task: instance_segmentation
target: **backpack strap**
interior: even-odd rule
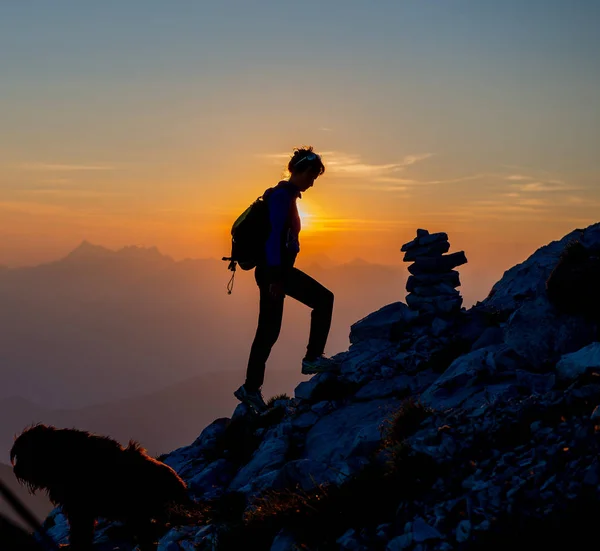
[[[232,271],[232,275],[227,285],[227,294],[229,295],[231,294],[233,289],[234,281],[236,270],[236,262],[232,260],[229,265],[228,268]]]
[[[229,257],[222,257],[223,262],[224,261],[229,261],[228,270],[232,271],[232,275],[227,285],[227,293],[229,296],[232,292],[234,283],[234,278],[235,276],[237,263],[233,258]]]

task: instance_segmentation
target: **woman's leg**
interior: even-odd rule
[[[268,283],[259,285],[260,293],[260,299],[258,325],[255,337],[252,345],[247,368],[245,387],[247,391],[256,391],[263,385],[266,363],[273,346],[277,340],[280,332],[283,314],[284,298],[274,299],[270,296]]]
[[[326,344],[331,325],[334,299],[333,293],[314,279],[297,268],[292,268],[284,288],[287,295],[312,308],[310,329],[306,355],[306,359],[315,359],[323,354]]]

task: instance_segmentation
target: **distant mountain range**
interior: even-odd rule
[[[194,440],[215,417],[229,417],[238,403],[231,392],[243,382],[243,369],[236,372],[225,372],[205,374],[146,395],[136,396],[102,404],[75,409],[52,410],[41,407],[21,397],[12,397],[0,401],[0,478],[33,512],[42,521],[53,507],[45,495],[41,492],[33,496],[17,483],[10,466],[4,464],[9,462],[9,451],[15,436],[28,426],[40,422],[66,428],[73,427],[112,437],[125,446],[130,439],[136,439],[154,456],[169,452]],[[284,393],[291,395],[295,386],[309,377],[299,375],[299,370],[285,371],[270,369],[263,389],[266,397]],[[22,525],[21,520],[0,496],[0,513],[5,514]]]
[[[175,261],[154,248],[127,247],[117,251],[85,242],[59,261],[32,267],[0,271],[0,367],[4,376],[0,399],[17,395],[51,408],[83,406],[153,391],[203,373],[234,369],[245,366],[256,326],[258,293],[252,272],[238,271],[232,296],[227,295],[226,286],[230,276],[226,263],[212,259]],[[315,266],[312,275],[334,290],[336,302],[328,353],[347,349],[350,325],[374,309],[401,298],[404,294],[400,269],[368,264],[349,264],[324,268]],[[280,340],[274,350],[271,365],[285,367],[284,357],[302,357],[308,332],[309,309],[289,299]]]
[[[158,391],[80,408],[55,410],[42,407],[23,398],[15,397],[0,400],[0,463],[9,461],[9,451],[15,436],[28,426],[39,422],[62,427],[72,427],[110,436],[125,445],[129,439],[136,439],[154,456],[170,451],[194,439],[202,428],[218,416],[230,416],[237,403],[232,392],[244,381],[244,369],[205,374],[171,385]],[[266,397],[282,393],[292,393],[296,385],[309,378],[300,374],[299,369],[282,371],[277,369],[270,369],[263,390]]]
[[[231,275],[224,261],[209,259],[175,261],[154,248],[127,247],[114,251],[85,241],[68,255],[54,262],[31,267],[0,270],[0,368],[3,374],[0,389],[0,461],[6,462],[13,436],[30,423],[45,422],[109,434],[121,441],[138,438],[153,454],[168,451],[193,439],[200,428],[219,415],[229,415],[236,402],[231,393],[243,382],[249,349],[255,332],[258,309],[258,292],[252,272],[237,271],[232,295],[227,295],[226,286]],[[336,266],[324,257],[309,259],[305,270],[335,292],[335,310],[327,351],[330,355],[348,349],[350,326],[370,312],[404,297],[405,276],[401,265],[398,269],[358,261]],[[281,335],[268,364],[265,393],[290,392],[301,381],[300,366],[308,335],[311,310],[288,298]]]

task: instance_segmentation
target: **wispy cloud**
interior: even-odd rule
[[[41,187],[37,188],[33,188],[22,190],[26,193],[30,194],[53,195],[64,197],[88,197],[92,198],[97,197],[118,196],[129,195],[121,192],[84,189],[72,188],[60,188]]]
[[[551,210],[544,202],[529,202],[525,201],[513,202],[498,200],[483,200],[471,202],[468,206],[461,207],[456,211],[472,218],[480,218],[491,217],[498,218],[509,215],[518,216],[530,216],[545,213]]]
[[[485,178],[496,178],[499,176],[497,174],[489,173],[477,173],[475,174],[467,175],[448,179],[430,180],[423,182],[423,183],[431,185],[434,184],[443,184],[460,183],[460,182],[477,180]]]
[[[112,165],[94,164],[71,164],[49,163],[41,163],[36,162],[32,163],[24,163],[15,166],[18,170],[32,171],[59,172],[84,171],[96,171],[115,170],[118,168]]]
[[[95,189],[78,181],[65,178],[51,178],[42,180],[38,182],[9,182],[4,184],[0,184],[0,189],[11,192],[13,195],[24,194],[30,196],[34,194],[47,195],[60,195],[63,197],[96,197],[114,195],[126,195],[122,189],[117,190],[107,189]]]
[[[553,179],[540,179],[536,177],[519,174],[514,174],[508,175],[496,172],[488,172],[484,173],[476,173],[450,178],[422,180],[416,179],[407,179],[390,176],[384,176],[376,179],[380,182],[396,183],[407,185],[438,185],[459,183],[480,180],[506,180],[511,182],[511,186],[517,191],[527,192],[538,191],[573,191],[573,187],[561,180]]]
[[[562,180],[554,178],[547,173],[532,175],[521,174],[510,174],[504,178],[511,183],[511,187],[521,193],[550,192],[570,192],[575,190],[574,186]]]
[[[0,211],[20,213],[31,215],[72,215],[72,210],[62,205],[47,204],[31,201],[0,201]]]
[[[387,177],[378,177],[375,181],[382,183],[386,183],[404,185],[409,185],[421,183],[419,180],[406,178],[392,177]]]
[[[540,192],[557,192],[574,191],[575,188],[571,186],[564,183],[552,182],[548,181],[548,182],[535,181],[533,182],[529,182],[516,186],[520,191],[525,193]]]
[[[511,175],[505,178],[507,180],[511,182],[510,187],[519,193],[532,193],[555,192],[570,192],[575,191],[575,187],[561,180],[553,179],[540,179],[533,176],[519,175]]]
[[[409,187],[405,186],[397,185],[391,185],[369,184],[361,184],[354,186],[350,186],[350,189],[357,189],[373,191],[392,192],[396,192],[396,193],[409,191]]]
[[[72,180],[69,178],[51,178],[43,180],[39,183],[42,185],[67,185],[72,183]]]
[[[521,198],[517,204],[521,206],[538,207],[545,207],[550,206],[549,201],[545,199],[535,198]]]
[[[401,178],[392,176],[384,176],[376,178],[376,182],[402,185],[407,187],[414,186],[420,186],[458,183],[483,179],[486,178],[499,178],[500,176],[496,174],[486,173],[479,173],[475,174],[467,175],[453,178],[426,180]]]
[[[362,160],[359,155],[354,155],[337,152],[331,152],[323,156],[326,161],[327,170],[340,176],[350,177],[373,178],[380,178],[403,171],[408,167],[431,157],[432,153],[415,154],[407,155],[400,160],[394,162],[379,164],[370,163]]]
[[[514,166],[503,166],[488,172],[476,172],[460,176],[436,178],[407,177],[409,173],[408,168],[433,156],[431,153],[405,155],[402,159],[378,164],[369,162],[356,155],[335,151],[327,151],[322,154],[328,174],[334,174],[339,178],[352,178],[358,181],[354,184],[345,184],[353,189],[374,191],[386,193],[407,194],[423,186],[448,185],[481,181],[489,184],[489,192],[501,201],[492,208],[508,211],[519,212],[532,208],[542,208],[542,203],[533,203],[524,197],[539,194],[552,195],[564,198],[580,189],[548,172]],[[266,156],[278,161],[289,158],[289,154],[280,153]]]
[[[585,205],[583,200],[572,192],[578,191],[577,187],[547,172],[535,171],[529,174],[518,167],[511,167],[520,171],[501,175],[505,188],[486,200],[479,200],[471,201],[466,208],[473,218],[483,217],[500,218],[504,215],[523,219],[533,216],[540,219],[545,219],[551,216],[555,216],[557,212],[568,206],[572,208],[580,208]]]
[[[382,178],[389,177],[404,170],[408,167],[432,157],[431,153],[414,154],[406,155],[402,159],[387,163],[375,164],[364,160],[358,155],[350,154],[337,151],[326,151],[321,153],[328,174],[335,174],[339,177],[374,179],[383,182]],[[290,153],[275,153],[263,155],[263,157],[279,161],[290,159]]]

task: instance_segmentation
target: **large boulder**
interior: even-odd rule
[[[294,394],[296,399],[310,401],[322,387],[336,380],[335,374],[331,373],[321,373],[313,376],[310,380],[299,383],[295,389]]]
[[[526,300],[532,300],[546,293],[545,285],[547,280],[568,243],[577,240],[590,247],[600,245],[600,222],[585,229],[576,229],[560,239],[541,247],[523,262],[506,271],[501,279],[492,288],[488,296],[483,302],[487,307],[501,311],[513,311]]]
[[[507,392],[512,392],[511,388],[516,380],[516,366],[509,362],[512,357],[511,351],[508,346],[501,344],[478,349],[461,356],[454,360],[448,368],[421,396],[421,403],[437,410],[444,410],[461,406],[465,408],[473,408],[478,406],[490,396],[503,395]]]
[[[558,377],[563,380],[571,381],[590,372],[595,372],[600,374],[600,342],[595,342],[575,352],[564,355],[556,365],[556,372]]]
[[[360,445],[356,439],[359,434],[366,436],[374,431],[378,431],[383,425],[384,420],[390,416],[399,405],[398,400],[392,399],[353,403],[340,408],[320,419],[309,431],[306,438],[304,457],[328,464],[332,464],[347,459],[352,453],[354,447]]]
[[[214,448],[217,444],[220,437],[222,437],[231,422],[230,418],[219,418],[214,421],[203,430],[198,438],[193,442],[192,447],[201,449],[202,450],[209,450]]]
[[[350,331],[350,342],[354,344],[371,339],[388,339],[390,334],[390,330],[392,326],[396,327],[409,324],[416,316],[415,312],[411,311],[405,303],[399,301],[389,304],[370,314],[353,324]]]
[[[221,458],[211,463],[188,481],[188,486],[191,492],[202,499],[210,499],[218,496],[231,481],[235,473],[234,467],[230,461]]]
[[[528,360],[532,369],[538,369],[555,362],[564,354],[576,351],[593,341],[596,335],[595,328],[588,323],[581,317],[577,316],[559,315],[549,302],[546,297],[542,295],[531,301],[524,302],[511,316],[504,330],[504,342]]]
[[[287,454],[290,447],[290,433],[292,429],[291,422],[284,422],[268,430],[263,441],[253,455],[249,462],[239,470],[229,485],[229,491],[241,491],[244,487],[249,485],[254,479],[270,473],[273,474],[277,470],[285,463]]]
[[[600,321],[600,246],[587,247],[579,241],[568,244],[559,261],[548,278],[546,286],[548,299],[560,313],[582,316],[592,322]]]
[[[379,398],[384,398],[390,396],[408,394],[413,384],[413,377],[403,374],[391,378],[375,379],[369,382],[358,391],[355,395],[355,399],[360,400],[371,400]]]

